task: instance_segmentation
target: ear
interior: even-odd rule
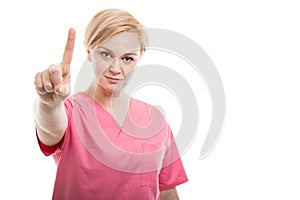
[[[87,50],[88,57],[87,55],[88,62],[89,60],[91,63],[91,55],[90,50]]]

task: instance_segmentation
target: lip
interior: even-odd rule
[[[110,83],[114,83],[115,84],[119,82],[119,81],[123,79],[115,77],[107,76],[105,74],[105,76]]]

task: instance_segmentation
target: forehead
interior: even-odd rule
[[[132,32],[126,31],[128,32],[122,32],[115,35],[110,38],[100,45],[102,47],[108,48],[116,54],[119,55],[129,52],[139,52],[140,50],[140,43],[139,36],[136,32]]]

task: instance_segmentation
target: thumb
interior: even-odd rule
[[[60,96],[64,98],[68,97],[70,95],[71,91],[70,83],[70,79],[68,77],[68,79],[63,81],[61,84],[57,85],[58,86],[54,88],[55,93]]]

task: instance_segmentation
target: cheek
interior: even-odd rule
[[[107,65],[106,65],[102,63],[103,64],[97,63],[99,64],[94,64],[93,68],[94,72],[95,78],[99,79],[107,69],[108,68]]]
[[[134,66],[129,66],[124,68],[124,72],[125,76],[129,74],[134,70],[135,70],[136,66],[137,65],[132,65]]]

